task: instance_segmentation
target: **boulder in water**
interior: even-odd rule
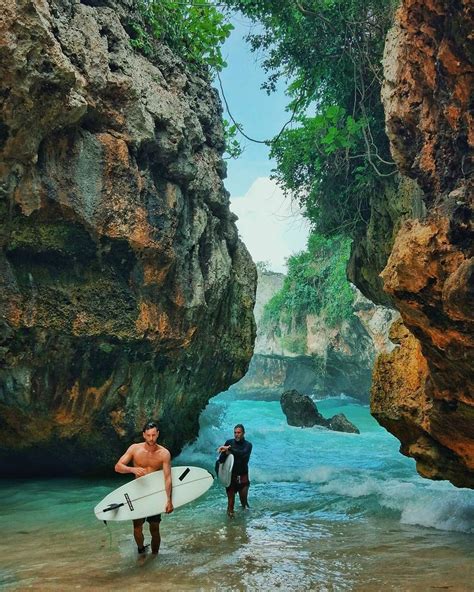
[[[280,399],[280,403],[283,411],[286,416],[288,425],[303,427],[312,427],[315,425],[322,425],[328,428],[328,422],[319,412],[315,403],[308,395],[301,394],[295,389],[284,391]]]
[[[329,429],[340,432],[355,433],[360,434],[359,430],[353,423],[349,421],[343,413],[335,415],[328,420],[329,425]]]
[[[280,399],[280,403],[289,425],[300,427],[312,427],[315,425],[319,425],[334,431],[353,433],[360,433],[359,429],[347,419],[345,415],[341,413],[334,416],[328,420],[320,414],[314,401],[307,395],[299,393],[296,389],[284,391]]]

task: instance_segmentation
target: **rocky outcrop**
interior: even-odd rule
[[[404,324],[394,327],[393,336],[400,348],[378,361],[374,380],[372,410],[378,421],[397,436],[402,443],[401,451],[416,459],[418,471],[424,476],[436,479],[448,479],[457,486],[474,487],[474,240],[473,215],[474,197],[473,168],[474,126],[469,103],[472,97],[474,71],[472,30],[474,22],[472,6],[469,2],[404,0],[398,13],[397,22],[387,41],[385,63],[386,80],[383,93],[387,126],[393,157],[402,173],[416,181],[423,193],[425,214],[419,218],[405,221],[398,231],[390,257],[382,275],[385,290],[400,311]]]
[[[313,400],[308,395],[304,395],[293,389],[284,392],[281,396],[280,402],[282,410],[287,418],[287,423],[292,426],[303,427],[312,427],[315,425],[326,425],[324,417],[319,413]]]
[[[131,49],[128,31],[135,16],[133,0],[90,2],[74,0],[0,0],[0,156],[0,216],[2,228],[0,262],[0,464],[3,473],[80,473],[110,469],[120,453],[140,434],[142,422],[151,417],[161,420],[163,442],[175,453],[198,432],[198,415],[211,397],[242,377],[252,354],[254,335],[253,305],[256,280],[255,268],[238,235],[223,184],[226,169],[221,157],[224,147],[220,102],[205,73],[192,73],[162,44],[153,63]]]
[[[376,355],[392,352],[395,346],[389,337],[389,331],[393,322],[399,318],[399,313],[394,309],[381,306],[374,306],[373,302],[365,298],[357,289],[353,305],[354,313],[359,319],[366,332],[369,336],[376,354]]]
[[[414,181],[396,174],[392,180],[387,180],[383,191],[375,191],[369,195],[370,207],[370,213],[368,223],[364,233],[356,236],[352,244],[351,255],[347,270],[348,278],[371,302],[387,308],[394,309],[394,303],[391,297],[383,288],[383,282],[380,275],[386,265],[399,229],[404,220],[422,216],[426,210],[422,199],[422,191]]]
[[[328,426],[330,430],[348,433],[355,433],[360,434],[360,430],[351,422],[347,418],[343,413],[340,413],[335,415],[328,420]]]
[[[317,398],[339,395],[345,393],[368,403],[372,369],[376,353],[390,351],[394,346],[388,339],[388,329],[397,312],[384,307],[376,306],[357,292],[355,300],[353,317],[335,327],[329,327],[322,316],[307,314],[304,326],[294,325],[290,328],[286,325],[270,328],[262,322],[264,306],[283,286],[284,275],[270,272],[259,272],[255,316],[258,328],[254,354],[246,376],[230,390],[237,397],[279,400],[282,391],[294,389],[308,393]]]
[[[280,291],[283,287],[285,276],[284,274],[266,270],[258,270],[256,298],[254,310],[255,319],[257,324],[263,317],[265,305],[270,301],[272,297]],[[255,345],[258,350],[264,351],[268,349],[265,344],[265,335],[257,331],[257,336]]]
[[[293,389],[284,392],[281,396],[280,401],[282,410],[286,417],[288,425],[299,427],[312,427],[316,425],[324,427],[334,431],[353,433],[360,433],[357,427],[348,420],[345,415],[341,413],[336,415],[329,419],[324,418],[319,412],[315,403],[308,395],[301,394],[297,390]]]

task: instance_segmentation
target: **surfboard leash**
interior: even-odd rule
[[[112,549],[112,531],[106,520],[103,520],[104,524],[106,527],[108,532],[109,538],[109,551],[113,550]]]

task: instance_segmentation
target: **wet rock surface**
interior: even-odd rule
[[[328,426],[330,430],[349,433],[360,433],[359,429],[351,422],[347,418],[344,414],[340,413],[335,415],[328,420]]]
[[[326,426],[326,421],[323,416],[319,413],[313,400],[307,395],[302,394],[295,390],[287,390],[281,396],[280,403],[289,425],[300,427],[312,427],[315,425],[322,425]]]

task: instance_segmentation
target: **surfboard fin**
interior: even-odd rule
[[[125,505],[124,503],[114,503],[116,504],[111,504],[104,509],[103,512],[106,512],[117,509]]]

